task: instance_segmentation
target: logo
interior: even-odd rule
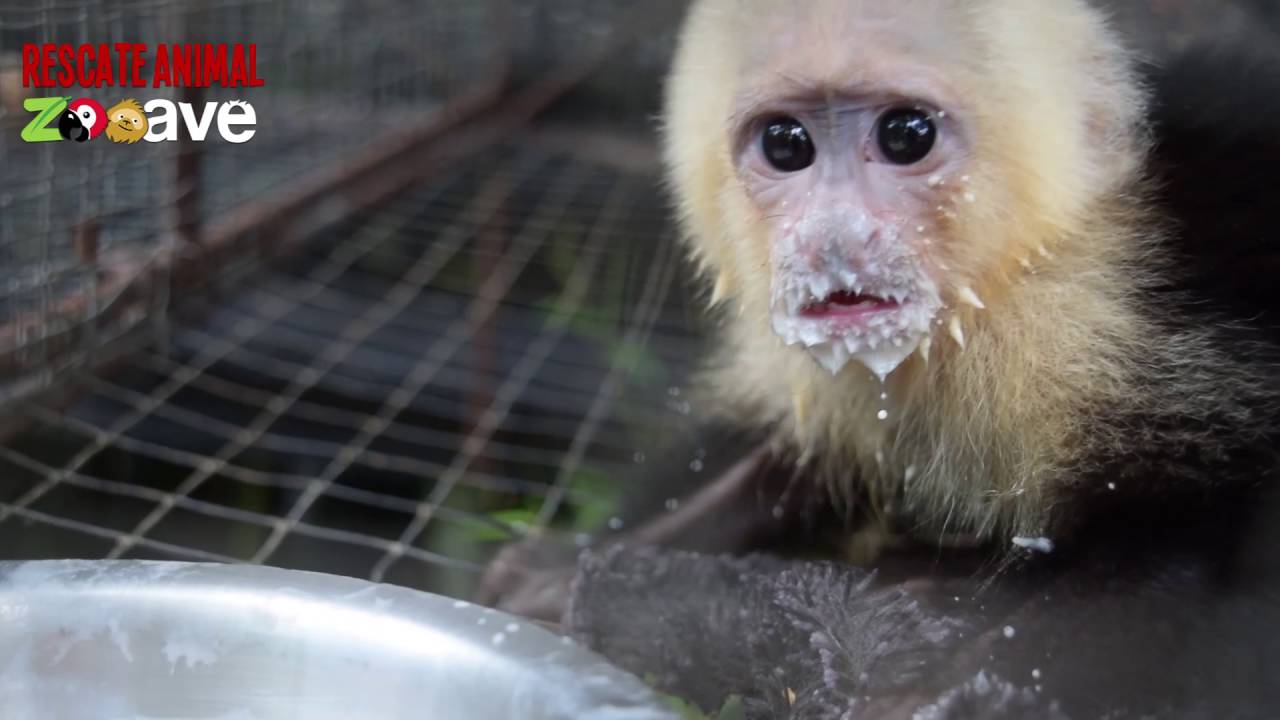
[[[149,127],[149,122],[143,108],[136,100],[129,98],[118,103],[107,111],[106,135],[112,142],[133,144],[144,138]]]
[[[265,83],[257,74],[255,45],[176,44],[158,46],[149,82],[143,73],[150,49],[144,44],[117,43],[94,45],[27,44],[23,46],[23,86],[40,88],[163,87],[210,87],[239,88],[262,87]],[[253,106],[247,101],[206,102],[199,109],[192,103],[157,98],[141,103],[134,97],[122,98],[108,107],[94,98],[63,95],[27,98],[23,107],[34,116],[21,132],[21,139],[31,143],[62,141],[85,143],[104,135],[112,144],[128,144],[178,141],[182,129],[193,142],[204,142],[212,132],[228,143],[245,143],[255,135],[257,118]]]
[[[105,109],[97,102],[86,98],[82,98],[69,103],[67,110],[60,117],[58,123],[59,135],[63,138],[83,142],[101,134],[107,123],[107,117]]]

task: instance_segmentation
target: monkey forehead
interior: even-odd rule
[[[970,67],[981,39],[971,30],[975,17],[971,2],[966,8],[951,0],[911,0],[891,4],[882,0],[810,0],[800,3],[772,0],[747,0],[755,12],[737,14],[732,32],[746,41],[739,43],[741,76],[748,81],[741,94],[764,97],[817,95],[822,93],[907,95],[951,105],[963,98],[965,77],[978,69]]]

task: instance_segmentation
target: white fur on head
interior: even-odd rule
[[[835,485],[879,488],[881,498],[897,495],[924,520],[989,532],[1000,526],[1028,537],[1041,534],[1056,489],[1078,463],[1088,417],[1133,403],[1145,355],[1168,340],[1136,304],[1134,289],[1150,282],[1153,230],[1138,196],[1145,148],[1144,99],[1125,54],[1098,12],[1081,0],[829,0],[699,0],[690,11],[667,90],[664,153],[691,257],[732,311],[710,390],[736,415],[791,429],[802,454],[815,456]],[[930,258],[941,274],[919,273],[917,260],[906,247],[876,275],[874,288],[887,293],[911,291],[924,300],[919,314],[881,337],[875,348],[869,336],[828,343],[779,312],[830,286],[856,286],[846,244],[837,252],[817,252],[818,264],[797,268],[795,245],[828,235],[857,234],[864,219],[833,208],[779,228],[752,204],[735,172],[728,120],[747,69],[782,43],[791,42],[822,69],[803,81],[839,82],[847,71],[891,94],[904,59],[930,64],[970,106],[962,119],[972,153],[963,188],[955,187],[955,202],[939,208],[938,235],[931,238]],[[896,367],[886,386],[863,373],[836,372],[852,357],[883,376]],[[920,31],[886,46],[885,23]],[[804,346],[822,362],[822,369],[791,344]],[[905,357],[916,344],[932,358]]]

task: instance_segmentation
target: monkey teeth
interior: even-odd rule
[[[823,368],[834,375],[852,361],[857,361],[883,379],[921,346],[921,341],[927,341],[930,323],[940,305],[936,291],[931,288],[913,293],[900,287],[871,293],[856,283],[846,284],[829,276],[819,279],[810,277],[794,284],[789,292],[776,292],[772,317],[773,330],[789,345],[802,345]],[[866,297],[869,304],[878,301],[882,307],[843,317],[837,312],[831,315],[811,316],[805,313],[827,308],[827,303],[835,294],[846,294],[852,298]]]

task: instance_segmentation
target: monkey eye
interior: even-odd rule
[[[887,111],[880,118],[877,124],[877,139],[881,152],[889,162],[900,165],[911,165],[921,161],[929,155],[937,140],[937,129],[931,117],[926,111],[914,108],[895,108]]]
[[[783,172],[797,172],[811,166],[815,159],[816,151],[808,132],[800,122],[790,117],[781,117],[770,120],[764,127],[762,138],[762,149],[766,159],[772,167]]]

